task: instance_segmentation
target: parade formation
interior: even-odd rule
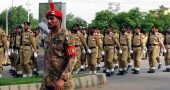
[[[73,27],[69,30],[61,27],[62,19],[62,12],[61,12],[55,8],[53,3],[50,3],[50,10],[47,12],[46,17],[48,23],[48,27],[51,31],[46,38],[44,43],[46,47],[43,47],[45,52],[44,59],[44,77],[41,88],[40,90],[62,90],[64,87],[64,90],[73,90],[72,75],[78,74],[81,72],[87,72],[90,74],[96,74],[101,71],[106,74],[106,76],[110,77],[114,75],[124,75],[128,73],[136,74],[140,74],[140,70],[141,60],[145,59],[149,61],[148,65],[149,67],[147,72],[148,74],[156,72],[156,69],[161,69],[162,65],[160,61],[160,55],[164,55],[165,67],[166,67],[162,72],[170,72],[170,26],[166,29],[164,33],[159,32],[159,27],[155,24],[151,27],[149,33],[143,32],[141,25],[136,25],[135,27],[131,28],[127,25],[118,30],[114,26],[108,25],[102,33],[97,26],[83,27],[78,24],[73,25]],[[38,52],[41,47],[41,43],[39,36],[40,28],[36,28],[34,31],[30,29],[31,23],[26,21],[23,26],[17,26],[13,30],[11,34],[7,35],[5,33],[1,28],[0,31],[0,78],[4,77],[6,76],[2,76],[3,66],[8,65],[12,66],[10,72],[15,78],[22,77],[31,77],[34,75],[39,75],[38,70],[37,55],[38,57],[39,52]],[[104,63],[104,65],[101,64]],[[118,70],[118,72],[115,71]]]

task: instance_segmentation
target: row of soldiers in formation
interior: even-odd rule
[[[112,26],[107,26],[104,31],[104,34],[102,35],[97,27],[90,28],[86,35],[85,30],[81,30],[79,26],[79,25],[74,25],[72,29],[71,28],[71,32],[75,40],[75,45],[77,49],[78,54],[77,57],[77,62],[74,69],[73,74],[75,73],[75,74],[79,73],[79,71],[84,69],[87,64],[90,71],[90,73],[95,74],[97,70],[98,69],[99,69],[101,65],[100,62],[101,62],[103,57],[104,61],[104,73],[108,76],[115,74],[115,70],[119,67],[119,71],[116,75],[123,75],[128,73],[128,71],[132,66],[131,59],[135,60],[134,61],[134,67],[132,70],[132,74],[139,74],[140,72],[140,63],[143,56],[148,55],[149,59],[149,67],[148,73],[155,73],[156,65],[157,61],[159,63],[158,65],[158,69],[162,68],[161,67],[160,57],[159,57],[161,52],[165,54],[165,64],[166,68],[165,68],[164,72],[170,72],[170,27],[168,27],[165,34],[159,33],[158,28],[158,26],[154,25],[152,27],[150,33],[143,33],[141,32],[141,28],[140,26],[136,26],[132,33],[131,31],[128,27],[124,27],[121,31],[121,34],[118,34],[115,28],[111,27]],[[87,53],[87,58],[86,56]]]
[[[170,27],[166,29],[168,31],[164,34],[158,32],[158,28],[157,26],[153,26],[150,33],[147,34],[141,33],[141,28],[138,26],[136,26],[132,34],[131,30],[127,27],[125,27],[121,30],[121,34],[117,33],[116,29],[110,26],[107,26],[104,31],[104,34],[102,35],[97,27],[93,27],[88,30],[88,32],[80,27],[78,24],[74,25],[70,31],[71,32],[73,37],[74,37],[74,44],[76,48],[78,54],[77,55],[77,60],[76,64],[74,68],[73,74],[78,74],[80,70],[81,71],[84,70],[88,67],[89,70],[91,74],[96,74],[97,72],[101,67],[101,62],[103,59],[104,63],[104,70],[103,70],[106,74],[108,76],[115,74],[115,70],[119,67],[119,71],[118,75],[123,75],[127,73],[128,71],[132,66],[131,59],[135,60],[134,61],[134,67],[132,70],[134,75],[135,74],[139,74],[140,68],[140,62],[142,58],[146,53],[147,51],[149,58],[149,64],[150,68],[148,72],[149,73],[155,73],[155,69],[156,63],[157,61],[159,63],[158,68],[162,67],[161,66],[159,55],[161,51],[165,53],[165,62],[166,68],[163,72],[170,72],[170,50]],[[24,29],[20,26],[19,26],[14,30],[10,36],[10,41],[9,45],[10,55],[11,68],[10,72],[17,77],[21,77],[32,76],[32,72],[34,74],[38,74],[37,71],[37,63],[36,59],[38,48],[39,50],[40,41],[38,37],[38,30],[36,30],[34,34],[30,29],[30,23],[25,21],[24,26],[25,24]],[[1,70],[1,75],[2,73],[2,68]]]
[[[9,36],[6,35],[2,29],[0,35],[0,49],[3,49],[0,52],[0,78],[2,77],[2,73],[3,69],[2,64],[2,60],[4,56],[8,56],[11,64],[11,68],[10,72],[16,77],[31,77],[34,70],[35,75],[36,73],[36,69],[37,65],[36,58],[38,54],[39,45],[40,42],[38,38],[38,30],[35,30],[35,32],[31,31],[30,28],[30,22],[26,22],[28,21],[24,22],[24,27],[20,26],[17,26]]]

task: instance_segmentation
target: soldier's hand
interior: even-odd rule
[[[85,53],[86,53],[85,49],[83,49],[82,52]]]
[[[130,49],[130,53],[133,53],[132,49],[131,51]]]
[[[163,52],[166,53],[167,53],[167,51],[164,47]]]
[[[105,55],[104,49],[101,53],[103,55]]]
[[[143,48],[142,53],[145,54],[146,52],[145,48],[144,50]]]
[[[122,54],[122,50],[120,48],[119,50],[119,54]]]
[[[62,89],[64,86],[64,80],[63,79],[59,79],[59,81],[58,79],[55,85],[55,90],[62,90]]]
[[[91,50],[89,49],[86,51],[89,53],[91,53]]]
[[[7,55],[9,55],[10,57],[11,51],[9,50],[7,50]]]
[[[38,56],[37,52],[34,52],[34,57],[36,58]]]

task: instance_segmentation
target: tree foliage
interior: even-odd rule
[[[141,12],[139,8],[134,8],[130,10],[127,12],[121,12],[116,14],[113,12],[108,10],[104,10],[96,13],[96,17],[95,18],[90,25],[91,26],[96,26],[100,28],[102,31],[108,25],[112,26],[120,30],[123,26],[127,26],[131,28],[132,29],[137,25],[141,26],[144,31],[149,32],[149,31],[154,24],[158,25],[160,31],[164,31],[166,28],[166,27],[170,25],[170,13],[164,13],[169,9],[163,6],[160,6],[160,8],[155,10],[151,10],[148,12]]]
[[[18,7],[13,7],[9,8],[8,13],[8,24],[9,30],[11,30],[17,26],[18,25],[22,25],[26,20],[27,22],[27,13],[28,15],[27,11],[28,10],[26,10],[21,6],[16,6]],[[2,28],[5,29],[6,27],[6,18],[7,10],[4,10],[0,15],[0,26],[4,27]],[[31,25],[34,29],[38,23],[38,22],[35,18],[34,20],[32,14],[30,14],[30,19]]]
[[[67,29],[69,29],[70,30],[74,24],[78,24],[83,27],[86,27],[87,26],[87,22],[81,18],[80,17],[76,17],[71,13],[69,13],[66,18],[66,25]]]

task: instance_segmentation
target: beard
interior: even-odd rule
[[[54,30],[59,27],[56,25],[48,24],[48,29]]]

